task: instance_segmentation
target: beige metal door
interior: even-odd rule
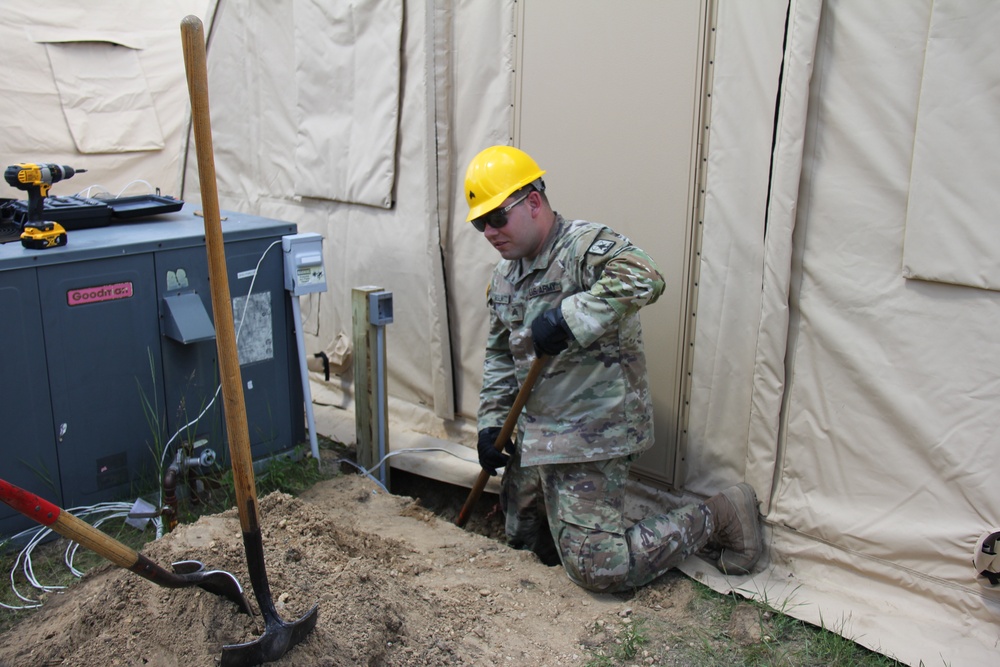
[[[694,217],[696,171],[706,34],[706,3],[687,0],[522,0],[518,4],[518,58],[515,80],[514,144],[529,152],[548,173],[545,178],[553,208],[567,217],[599,221],[630,237],[659,263],[668,289],[657,303],[641,312],[655,409],[656,446],[639,460],[634,471],[655,481],[673,485],[680,460],[678,454],[684,398],[684,369]]]

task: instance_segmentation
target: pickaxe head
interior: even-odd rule
[[[291,648],[302,641],[316,625],[318,614],[318,604],[298,620],[290,623],[283,621],[272,608],[270,612],[262,611],[265,621],[265,630],[262,636],[252,641],[243,644],[229,645],[223,647],[221,663],[222,667],[248,667],[274,661],[281,657]]]

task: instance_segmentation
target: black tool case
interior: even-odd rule
[[[121,220],[131,221],[136,219],[179,211],[183,207],[184,201],[168,196],[149,194],[145,195],[111,198],[86,197],[78,195],[45,197],[43,204],[43,218],[47,221],[59,222],[67,231],[107,226]],[[22,227],[28,221],[28,202],[24,200],[10,200],[7,204],[12,221]]]

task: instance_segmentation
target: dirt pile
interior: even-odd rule
[[[409,497],[386,494],[364,477],[345,475],[320,483],[298,498],[276,493],[260,499],[260,516],[270,588],[280,616],[291,622],[319,604],[318,624],[306,639],[273,665],[293,666],[377,665],[381,666],[492,665],[585,665],[599,646],[612,645],[640,608],[651,630],[690,624],[693,584],[681,576],[671,574],[633,595],[595,596],[570,583],[560,567],[546,568],[532,554],[511,550],[497,540],[457,528]],[[230,601],[197,588],[165,589],[109,564],[95,569],[67,592],[49,596],[44,608],[0,637],[0,663],[3,667],[139,665],[158,667],[217,665],[224,645],[254,640],[264,631],[260,616],[247,617]],[[207,568],[232,572],[257,610],[248,578],[238,516],[233,510],[202,518],[143,548],[143,553],[162,565],[185,559],[201,560]],[[657,651],[636,654],[634,664],[668,664],[669,638],[657,633]]]

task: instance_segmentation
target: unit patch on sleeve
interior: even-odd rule
[[[616,241],[605,238],[599,238],[594,241],[588,249],[586,254],[605,255],[616,246]]]

